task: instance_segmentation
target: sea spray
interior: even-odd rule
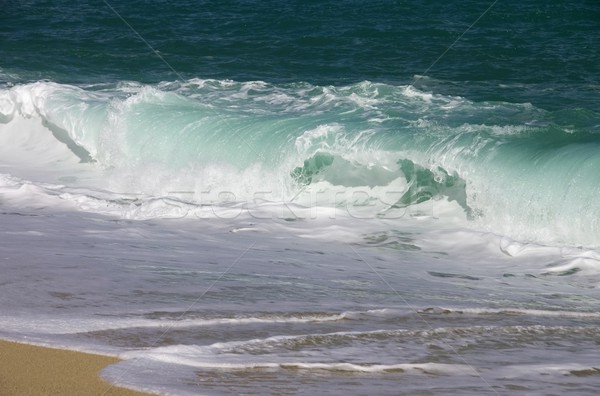
[[[83,88],[47,82],[20,85],[2,91],[3,136],[6,149],[35,153],[37,148],[14,139],[22,133],[35,133],[42,142],[54,137],[54,149],[66,146],[81,163],[92,163],[108,177],[108,188],[117,193],[133,193],[153,197],[174,197],[204,204],[251,201],[259,197],[272,201],[292,200],[316,188],[338,196],[341,189],[360,191],[377,204],[375,214],[443,198],[460,206],[474,226],[525,241],[598,246],[600,206],[594,203],[600,187],[599,160],[595,154],[600,141],[594,129],[600,117],[594,113],[544,111],[529,104],[481,102],[423,92],[409,86],[396,86],[367,82],[339,87],[304,84],[275,85],[264,82],[242,82],[194,79],[184,83],[162,83],[157,86],[124,83],[111,87]],[[22,119],[38,120],[46,130],[22,131]],[[308,204],[340,205],[332,197]]]

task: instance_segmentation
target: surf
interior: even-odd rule
[[[73,196],[71,188],[108,191],[113,202],[133,195],[145,202],[161,200],[167,212],[170,199],[193,205],[211,205],[263,201],[337,207],[342,205],[371,206],[373,217],[425,203],[449,202],[465,215],[472,227],[527,242],[599,247],[600,205],[594,203],[600,187],[597,128],[600,122],[598,113],[580,110],[549,112],[526,103],[474,102],[464,98],[421,91],[411,86],[397,86],[366,81],[346,86],[319,86],[306,83],[272,84],[266,82],[192,79],[184,82],[165,82],[154,85],[125,82],[81,87],[45,81],[4,88],[0,93],[0,136],[5,174],[33,182],[61,185]],[[88,177],[77,176],[86,169]]]

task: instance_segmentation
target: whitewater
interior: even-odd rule
[[[369,206],[374,217],[425,202],[447,201],[472,222],[471,226],[527,242],[598,247],[599,206],[593,202],[599,191],[597,147],[598,115],[584,110],[544,111],[526,103],[472,102],[463,98],[424,93],[410,86],[395,86],[366,82],[341,87],[294,84],[279,86],[258,81],[242,83],[197,79],[182,83],[163,83],[153,86],[125,82],[112,87],[92,86],[87,88],[43,82],[3,89],[0,99],[3,157],[20,170],[11,176],[27,175],[30,169],[63,172],[35,181],[51,183],[66,182],[44,187],[66,197],[73,193],[73,202],[97,198],[71,190],[92,186],[114,193],[112,201],[135,199],[143,212],[144,203],[163,200],[162,216],[179,215],[180,207],[164,200],[172,199],[187,205],[259,201],[305,203],[335,207],[340,205]],[[96,172],[97,181],[84,182],[95,175],[77,176],[77,172]]]
[[[600,335],[597,288],[600,284],[599,194],[598,114],[584,109],[545,110],[527,102],[479,101],[422,90],[414,87],[365,81],[344,86],[196,78],[152,84],[125,81],[74,85],[47,81],[5,85],[0,92],[0,215],[2,219],[0,258],[3,262],[0,332],[3,338],[120,356],[124,361],[105,369],[102,376],[112,383],[165,394],[397,394],[400,386],[403,394],[552,394],[569,388],[570,394],[595,394],[599,372],[597,339]]]

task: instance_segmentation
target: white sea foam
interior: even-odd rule
[[[365,82],[344,87],[278,86],[259,81],[240,83],[231,81],[195,80],[185,83],[163,83],[156,87],[132,84],[92,91],[73,86],[41,82],[2,89],[0,97],[0,152],[4,171],[32,182],[47,182],[66,185],[86,183],[88,187],[114,191],[112,202],[120,202],[119,194],[139,194],[148,204],[125,210],[127,218],[180,217],[192,209],[187,203],[197,205],[248,202],[258,198],[279,203],[322,191],[330,198],[308,202],[318,206],[363,205],[380,200],[389,208],[413,194],[413,205],[431,193],[430,201],[448,199],[457,201],[466,215],[474,219],[469,226],[504,235],[518,242],[503,242],[500,248],[508,254],[521,254],[528,249],[518,243],[596,246],[596,206],[589,204],[595,194],[593,153],[582,145],[570,144],[566,136],[564,144],[553,150],[524,149],[520,147],[537,147],[536,135],[546,127],[504,122],[489,125],[481,121],[490,110],[496,115],[524,113],[543,118],[545,113],[527,105],[471,102],[465,99],[422,92],[413,87],[396,87]],[[521,173],[519,164],[528,162],[532,155],[543,165]],[[87,197],[74,198],[85,211],[102,205],[83,202]],[[388,121],[364,124],[365,117]],[[320,164],[314,159],[317,154],[330,159]],[[582,265],[591,270],[593,263],[587,258]],[[374,207],[373,217],[386,208]],[[76,195],[65,190],[65,200]],[[577,224],[569,225],[566,219],[577,219]],[[177,200],[185,203],[170,209]],[[560,186],[563,182],[570,186],[566,191]],[[526,139],[530,145],[515,144]]]
[[[236,370],[247,369],[264,369],[321,370],[337,372],[342,371],[360,373],[385,373],[402,372],[418,374],[440,374],[449,375],[458,374],[477,375],[470,366],[458,364],[419,363],[380,364],[333,362],[281,361],[266,361],[260,356],[223,356],[213,359],[206,355],[206,348],[186,345],[177,345],[168,347],[156,348],[151,350],[130,352],[123,353],[120,357],[126,359],[148,359],[173,364],[183,365],[206,369],[232,369]]]
[[[423,313],[467,315],[500,315],[533,316],[538,316],[576,318],[600,318],[600,312],[570,311],[530,309],[516,308],[504,308],[500,309],[484,308],[462,308],[433,307],[422,309],[419,312]]]

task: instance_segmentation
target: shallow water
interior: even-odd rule
[[[498,236],[449,227],[434,230],[429,219],[409,218],[390,224],[371,219],[358,221],[364,232],[356,232],[357,220],[339,213],[336,219],[261,222],[241,215],[231,220],[127,220],[85,213],[35,208],[3,213],[3,236],[2,333],[4,337],[116,354],[126,360],[103,371],[106,378],[120,384],[178,394],[283,393],[361,394],[366,393],[397,394],[399,385],[407,392],[475,394],[479,393],[552,392],[566,387],[575,394],[590,394],[597,375],[598,329],[597,268],[576,264],[591,261],[592,251],[523,246]]]

